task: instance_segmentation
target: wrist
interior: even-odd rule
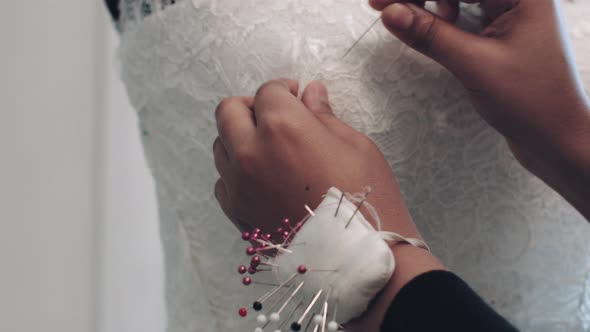
[[[405,244],[396,244],[392,249],[396,262],[396,269],[387,287],[387,291],[391,301],[400,290],[408,283],[416,277],[424,273],[435,270],[444,270],[446,269],[442,263],[430,252],[426,250]]]

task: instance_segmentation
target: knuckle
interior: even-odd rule
[[[422,14],[417,15],[417,17],[414,29],[415,36],[414,41],[412,46],[416,49],[425,54],[429,55],[438,30],[439,24],[439,19],[435,15],[422,13]]]
[[[216,108],[215,113],[215,114],[217,121],[219,121],[223,118],[223,114],[227,112],[228,112],[233,106],[234,108],[238,101],[236,97],[226,97],[220,102]]]
[[[267,135],[277,138],[281,136],[285,136],[286,134],[290,133],[295,130],[295,125],[293,120],[280,113],[267,114],[267,115],[261,125],[263,132]]]
[[[256,94],[257,97],[264,96],[264,95],[273,94],[278,88],[282,88],[284,86],[278,81],[274,80],[266,82],[262,85],[261,85]]]

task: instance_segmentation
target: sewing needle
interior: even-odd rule
[[[381,17],[378,17],[371,25],[355,42],[347,51],[343,56],[342,59],[344,59],[358,44],[373,28],[376,24],[380,21]]]

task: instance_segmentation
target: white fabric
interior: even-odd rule
[[[509,153],[502,139],[477,117],[460,85],[440,66],[408,49],[388,34],[380,24],[341,62],[336,61],[377,17],[364,0],[202,0],[182,1],[141,20],[124,21],[120,53],[122,75],[132,102],[139,114],[146,154],[156,181],[160,205],[162,238],[166,261],[169,332],[243,331],[244,322],[236,314],[238,307],[251,301],[236,272],[246,246],[219,209],[213,195],[213,185],[217,177],[210,148],[217,133],[212,111],[223,96],[252,94],[263,81],[280,76],[307,79],[319,72],[329,88],[337,115],[374,139],[395,171],[417,225],[437,256],[463,277],[498,310],[524,331],[581,331],[590,328],[590,226],[556,194],[521,168]],[[566,20],[584,83],[590,83],[590,2],[586,0],[564,2]]]
[[[368,222],[360,212],[354,213],[357,206],[344,197],[335,217],[335,212],[341,197],[341,191],[335,188],[331,188],[324,199],[297,234],[292,242],[300,245],[291,247],[292,253],[280,254],[275,261],[278,266],[280,280],[286,280],[295,273],[300,265],[305,265],[309,272],[296,279],[295,283],[304,280],[305,284],[300,293],[304,304],[308,304],[317,292],[321,290],[330,297],[329,308],[334,308],[338,303],[338,313],[336,319],[339,323],[345,323],[363,313],[372,299],[387,283],[395,269],[395,261],[390,249],[380,233]],[[320,308],[325,299],[321,296],[321,302],[315,308]],[[313,273],[313,269],[322,271]],[[335,319],[330,314],[329,320]],[[345,227],[352,218],[347,228]]]

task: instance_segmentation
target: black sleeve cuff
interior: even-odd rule
[[[119,0],[106,0],[106,4],[112,17],[114,21],[118,21],[120,16],[119,5]]]
[[[500,332],[513,332],[518,331],[511,324],[498,314],[479,297],[467,284],[454,274],[446,271],[432,271],[416,277],[399,292],[387,313],[380,332],[394,332],[409,331],[413,332],[444,331],[461,332],[465,331]]]

